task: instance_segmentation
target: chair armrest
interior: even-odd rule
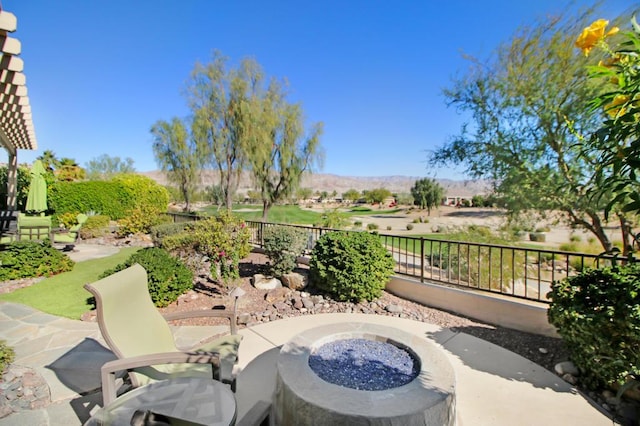
[[[192,311],[178,312],[163,314],[163,318],[167,321],[171,321],[176,320],[192,318],[209,317],[225,318],[229,319],[231,328],[231,334],[237,334],[237,315],[235,310],[230,311],[224,310],[194,310]]]
[[[103,402],[105,406],[115,400],[116,396],[116,373],[122,371],[129,371],[136,368],[160,364],[183,363],[206,364],[211,364],[214,375],[213,379],[217,380],[216,374],[219,370],[220,364],[220,359],[219,354],[215,353],[199,352],[167,352],[161,353],[148,354],[134,357],[119,359],[107,362],[101,367],[101,375],[103,398]]]

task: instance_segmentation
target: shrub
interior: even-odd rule
[[[587,386],[596,387],[611,385],[613,383],[623,384],[629,379],[640,380],[640,289],[640,264],[631,264],[623,266],[615,266],[599,269],[589,269],[575,276],[553,283],[549,295],[552,300],[548,313],[549,321],[555,326],[566,343],[572,359],[581,372],[581,376]]]
[[[112,269],[105,271],[99,278],[103,278],[117,272],[125,269],[137,263],[144,267],[148,275],[148,283],[149,291],[152,300],[157,307],[164,307],[175,301],[180,295],[193,288],[193,273],[179,260],[171,256],[171,254],[162,248],[151,247],[142,249],[130,256],[128,260]]]
[[[542,232],[531,232],[530,234],[529,232],[529,237],[530,241],[537,242],[545,242],[546,240],[546,234]]]
[[[68,229],[77,224],[77,213],[71,212],[67,212],[57,216],[53,223],[58,223],[62,225],[64,227]]]
[[[50,186],[48,193],[48,199],[49,207],[59,215],[69,212],[77,212],[98,211],[114,219],[119,219],[125,216],[128,210],[135,206],[133,198],[120,183],[111,181],[97,181],[69,182],[57,181]]]
[[[234,279],[239,277],[238,265],[240,260],[249,254],[251,247],[249,243],[250,231],[243,220],[223,210],[219,216],[204,220],[189,223],[185,228],[184,232],[168,236],[163,239],[163,247],[170,251],[184,249],[192,249],[204,255],[208,256],[211,262],[211,273],[214,278]]]
[[[75,263],[66,255],[52,247],[48,240],[43,241],[21,241],[12,243],[5,246],[4,250],[0,251],[0,281],[4,281],[16,279],[55,275],[64,272],[72,270]]]
[[[90,215],[82,226],[80,230],[80,235],[82,239],[97,238],[103,236],[111,231],[109,231],[110,220],[109,216],[103,215]]]
[[[413,223],[422,223],[422,218],[414,218],[412,222]]]
[[[189,222],[182,222],[178,223],[166,223],[152,226],[150,229],[150,233],[155,246],[162,247],[164,238],[184,232],[185,228],[188,226]]]
[[[374,230],[376,230],[380,227],[376,224],[374,223],[370,223],[368,224],[367,225],[367,229],[371,231]]]
[[[536,228],[535,232],[540,233],[546,232],[550,232],[550,230],[551,230],[549,226],[544,226]]]
[[[391,255],[383,246],[377,234],[361,232],[331,232],[324,235],[318,239],[314,248],[310,262],[310,275],[314,284],[333,295],[337,300],[346,301],[372,300],[379,297],[393,272],[395,263]]]
[[[151,227],[160,223],[160,217],[162,212],[155,207],[146,205],[144,206],[137,207],[129,211],[128,215],[118,221],[118,234],[121,236],[125,236],[138,233],[148,233]]]
[[[353,228],[354,228],[358,229],[362,227],[363,224],[362,221],[358,220],[353,223]]]
[[[392,226],[389,226],[389,225],[385,228],[389,231],[392,230]]]
[[[344,228],[350,222],[346,214],[341,212],[336,209],[324,211],[319,222],[318,226],[326,228],[339,229]]]
[[[308,235],[306,231],[302,229],[288,226],[274,226],[265,229],[263,235],[265,254],[270,258],[270,272],[274,277],[279,277],[292,271],[297,265],[296,259],[298,255],[302,254],[307,244]]]
[[[4,374],[6,370],[13,361],[15,357],[15,353],[12,347],[8,346],[4,340],[0,340],[0,380]]]
[[[582,239],[579,235],[573,234],[570,237],[570,242],[580,242]]]
[[[412,223],[410,223],[406,225],[406,229],[410,231],[411,229],[412,231],[414,227]]]

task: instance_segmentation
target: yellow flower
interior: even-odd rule
[[[620,106],[625,104],[629,101],[629,97],[626,95],[616,95],[612,101],[612,102],[605,106],[605,110],[610,116],[615,118],[616,116],[623,115],[626,111],[626,109]]]
[[[605,34],[605,29],[609,22],[608,20],[600,19],[594,22],[588,27],[586,27],[575,42],[576,47],[580,48],[586,56],[600,40],[612,35],[619,31],[618,27],[614,27]]]

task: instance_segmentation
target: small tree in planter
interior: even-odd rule
[[[310,263],[310,273],[311,281],[321,289],[326,291],[340,301],[359,301],[364,300],[371,301],[381,296],[382,292],[393,272],[395,263],[391,255],[383,246],[378,235],[374,233],[358,232],[332,232],[323,235],[315,244]]]

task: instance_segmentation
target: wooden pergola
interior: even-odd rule
[[[0,65],[0,143],[6,150],[8,154],[7,199],[7,209],[16,210],[17,164],[17,149],[33,150],[38,149],[32,119],[31,108],[26,86],[26,78],[23,72],[24,65],[23,60],[18,57],[21,51],[21,44],[19,40],[7,35],[17,29],[17,20],[15,15],[0,9],[0,50],[1,54]]]

